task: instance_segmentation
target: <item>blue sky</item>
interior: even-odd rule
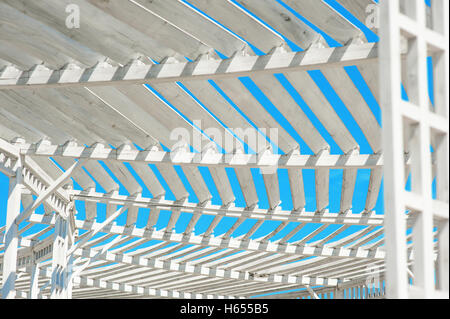
[[[311,70],[308,74],[320,88],[323,93],[352,135],[360,147],[360,153],[366,154],[373,153],[360,128],[344,104],[323,75],[319,70]],[[299,144],[303,154],[312,154],[311,150],[272,103],[249,77],[238,78],[246,88],[258,101],[260,107],[266,109],[279,123]],[[299,108],[305,113],[331,147],[331,154],[342,154],[342,151],[315,115],[313,110],[303,101],[300,95],[292,86],[283,74],[274,74],[277,79],[297,103]],[[359,72],[356,66],[348,66],[345,70],[354,83],[381,126],[381,110],[375,98]],[[353,211],[358,213],[363,211],[369,182],[370,170],[366,169],[359,169],[353,199]],[[337,169],[330,172],[330,198],[329,208],[330,212],[337,213],[339,208],[341,193],[343,170]],[[378,42],[378,36],[356,19],[334,0],[323,0],[339,12],[361,30],[370,42]],[[316,207],[315,201],[314,170],[303,170],[307,211],[314,211]],[[286,169],[279,169],[277,173],[280,184],[281,205],[284,210],[292,209],[288,176]],[[8,178],[0,173],[0,226],[5,225],[6,205],[8,190]],[[263,179],[258,169],[252,169],[252,173],[257,192],[260,199],[259,206],[264,209],[269,207]],[[235,171],[227,167],[227,172],[236,200],[236,206],[246,206],[239,186]],[[212,195],[212,204],[222,204],[208,168],[200,168],[201,173]],[[312,24],[280,0],[274,0],[287,8],[299,19],[306,23],[322,35],[330,46],[339,46],[338,42]],[[257,238],[268,233],[277,227],[281,222],[266,221],[251,238]],[[215,235],[224,234],[232,225],[237,218],[224,217],[214,231]],[[245,114],[220,88],[214,81],[210,79],[211,90],[217,90],[227,102],[246,118]],[[205,231],[214,216],[201,216],[194,231],[197,235]],[[180,167],[176,167],[177,172],[190,195],[188,201],[199,202],[187,180]],[[166,191],[166,198],[170,200],[176,200],[167,183],[154,165],[150,165]],[[183,212],[175,227],[175,232],[183,232],[192,215]],[[249,230],[256,221],[252,220],[247,220],[233,232],[233,237],[240,236]],[[304,228],[288,241],[296,241],[320,226],[320,224],[311,224]],[[137,223],[137,227],[145,227],[150,212],[150,209],[140,209]],[[155,228],[160,229],[165,227],[170,217],[170,211],[162,211]],[[277,240],[290,232],[299,223],[291,223],[270,240]],[[143,196],[152,197],[151,193],[129,165],[125,164],[143,188]],[[340,226],[330,226],[310,241],[315,241],[335,230]],[[120,186],[119,194],[129,194],[120,182],[102,162],[104,168]],[[106,209],[105,204],[98,204],[99,213],[97,221],[101,222],[105,219]],[[383,198],[381,190],[375,209],[378,214],[383,214]],[[360,229],[358,226],[352,226],[333,240],[338,239]],[[77,202],[78,219],[84,219],[84,204]],[[292,50],[299,51],[303,49],[282,35]],[[126,220],[126,213],[117,219],[117,225],[124,225]],[[167,101],[165,102],[188,121],[192,123],[192,119],[187,118]],[[256,54],[260,55],[265,53],[247,42]],[[43,227],[36,225],[24,234],[30,234]],[[432,80],[430,80],[430,100],[433,101],[432,88]],[[208,111],[208,106],[192,96]],[[403,98],[407,101],[407,94],[403,88]],[[97,191],[104,192],[101,186],[97,184]],[[180,82],[179,86],[192,95]],[[36,212],[42,214],[44,209],[40,208]],[[226,58],[222,53],[218,52],[219,56]],[[149,89],[157,93],[154,89],[148,86]],[[79,185],[75,184],[75,188],[80,189]],[[147,246],[156,242],[152,240]]]

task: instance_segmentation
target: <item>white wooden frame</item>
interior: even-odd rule
[[[59,17],[50,22],[37,13],[48,10],[39,3],[30,4],[29,19],[23,19],[20,5],[13,1],[0,2],[0,17],[17,26],[17,31],[0,26],[17,37],[8,42],[0,40],[0,101],[13,109],[0,109],[0,170],[10,178],[6,225],[0,229],[2,289],[2,298],[244,298],[265,293],[283,292],[277,297],[324,298],[448,298],[448,147],[448,1],[434,0],[430,11],[421,0],[408,7],[403,0],[380,0],[380,44],[368,43],[358,28],[322,1],[287,2],[335,37],[343,46],[331,49],[321,36],[286,10],[268,1],[244,0],[241,5],[260,14],[258,19],[228,0],[210,7],[198,2],[210,17],[180,1],[147,3],[139,0],[131,3],[73,0],[89,11],[85,21],[94,32],[69,34]],[[285,156],[266,150],[254,155],[227,148],[224,155],[209,147],[197,154],[177,147],[167,136],[175,128],[193,128],[169,103],[176,105],[190,118],[200,117],[215,129],[253,127],[222,99],[226,94],[255,124],[265,129],[275,127],[279,132],[278,146]],[[319,69],[348,108],[373,150],[373,154],[360,154],[359,145],[307,71]],[[280,104],[280,111],[314,153],[310,155],[301,154],[299,144],[267,110],[256,110],[257,102],[237,79],[248,75],[271,101]],[[282,72],[334,138],[343,155],[330,154],[330,145],[272,74]],[[282,210],[278,174],[264,174],[262,178],[269,204],[266,210],[258,206],[259,197],[252,179],[251,168],[265,171],[286,170],[294,209]],[[382,109],[383,121],[382,129],[343,67],[356,65]],[[371,169],[364,211],[353,212],[352,203],[358,169]],[[339,213],[329,213],[329,177],[332,169],[343,169],[343,182]],[[315,172],[316,211],[307,211],[302,173],[307,169]],[[435,107],[430,109],[426,88],[426,55],[434,56]],[[223,205],[211,204],[212,195],[200,173],[199,167],[208,167]],[[234,169],[246,206],[238,208],[225,169]],[[27,38],[29,29],[39,29],[51,22],[52,31],[24,45],[26,50],[17,50],[17,42]],[[174,168],[179,165],[199,201],[193,204],[187,200],[189,193]],[[384,175],[385,215],[377,215],[374,210]],[[269,220],[280,224],[264,237],[253,238],[260,226]],[[214,228],[226,217],[237,218],[225,234],[215,235]],[[162,183],[148,167],[154,164],[176,198],[168,201]],[[304,45],[304,52],[291,52],[280,31]],[[193,214],[183,233],[173,231],[182,213]],[[194,234],[200,217],[213,217],[205,233]],[[154,227],[162,211],[172,212],[166,227],[158,230]],[[268,54],[256,56],[243,39],[248,37]],[[143,197],[143,188],[127,167],[129,163],[154,197]],[[142,209],[151,209],[145,227],[135,226]],[[236,237],[232,234],[247,221],[256,222],[246,233]],[[347,0],[339,2],[360,19],[362,13]],[[411,102],[402,101],[398,87],[403,80]],[[86,220],[75,219],[79,203],[85,205]],[[309,224],[318,225],[298,240],[291,240]],[[412,176],[412,192],[405,191],[404,182],[410,171]],[[24,233],[38,223],[45,229],[25,237]],[[162,34],[148,34],[147,23],[157,25]],[[106,205],[106,220],[99,223],[100,205]],[[166,100],[141,86],[149,82]],[[212,49],[216,47],[231,58],[219,59]],[[314,239],[331,226],[339,226],[321,239]],[[86,123],[75,123],[69,116],[84,116]],[[168,153],[155,146],[159,141],[173,150]],[[120,215],[127,214],[125,226],[115,223]],[[335,28],[324,23],[324,19],[341,21]],[[206,80],[214,80],[222,93],[213,90]],[[346,236],[338,237],[355,225],[361,228]],[[436,177],[436,199],[432,199],[431,184]],[[146,44],[132,47],[127,36]],[[87,117],[104,117],[106,123],[96,123]],[[129,195],[119,195],[119,183],[127,189]],[[43,116],[33,108],[42,102]],[[277,27],[272,29],[262,24],[259,18]],[[132,141],[147,149],[139,150],[130,145]],[[206,107],[221,115],[213,119]],[[45,214],[40,216],[35,210],[43,205]],[[198,101],[189,97],[188,90],[198,95]],[[69,0],[53,3],[60,9]],[[73,181],[81,185],[82,190],[73,190]],[[94,11],[105,25],[92,19]],[[97,38],[103,33],[110,46]],[[361,5],[374,4],[369,0],[359,0]],[[151,52],[159,63],[148,61]],[[133,20],[134,15],[141,17],[142,25]],[[294,293],[283,293],[288,289],[303,289]],[[56,233],[40,241],[50,230]],[[87,103],[90,109],[75,108]],[[106,192],[95,191],[97,184]],[[109,31],[121,29],[120,35]],[[217,21],[230,26],[224,29]],[[187,20],[176,19],[178,13]]]
[[[433,253],[433,219],[438,218],[441,230],[439,272],[438,280],[440,289],[448,295],[448,277],[448,264],[442,261],[448,254],[448,237],[444,237],[448,228],[448,166],[442,165],[448,158],[448,89],[442,89],[448,81],[448,28],[442,27],[448,24],[448,1],[432,1],[433,19],[437,29],[431,31],[426,25],[426,13],[424,1],[413,1],[403,6],[405,13],[400,11],[400,0],[393,1],[381,1],[380,42],[380,68],[381,100],[383,111],[383,124],[385,188],[386,230],[387,298],[432,298],[436,296],[434,281],[435,271]],[[404,220],[404,212],[408,209],[417,214],[418,218],[413,228],[414,263],[413,268],[414,279],[411,287],[408,282],[406,246],[406,224]],[[432,199],[431,187],[432,177],[430,145],[433,133],[443,140],[437,146],[437,154],[442,162],[439,166],[441,173],[436,175],[438,188],[436,200]],[[426,58],[431,52],[437,60],[433,69],[437,86],[435,110],[430,111],[427,90],[427,73]],[[399,88],[402,64],[400,54],[400,39],[401,35],[406,37],[409,44],[404,72],[408,74],[404,79],[411,102],[403,102]],[[410,193],[405,191],[404,149],[409,149],[412,160],[411,165],[412,188]],[[411,139],[405,135],[403,126],[414,126]],[[404,145],[404,140],[410,146]]]

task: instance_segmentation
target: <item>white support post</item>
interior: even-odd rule
[[[403,197],[404,187],[404,166],[403,137],[399,132],[403,131],[400,109],[401,97],[400,93],[401,73],[400,40],[400,31],[398,25],[398,16],[399,0],[380,0],[380,65],[380,95],[383,125],[382,135],[384,156],[384,173],[385,229],[386,255],[387,298],[407,298],[406,253],[406,223],[404,217],[405,210]]]
[[[430,30],[426,22],[426,4],[421,0],[402,2],[400,7],[398,0],[382,0],[380,20],[380,67],[381,101],[383,112],[383,138],[384,158],[386,271],[387,285],[386,294],[388,298],[432,298],[439,295],[435,290],[435,275],[433,227],[433,218],[441,220],[441,234],[439,238],[439,266],[445,271],[439,271],[438,286],[445,278],[448,283],[448,104],[448,13],[443,8],[448,6],[448,2],[443,0],[433,0],[433,15],[435,30]],[[407,208],[416,217],[412,235],[414,281],[410,287],[407,281],[406,236],[405,213]],[[430,52],[438,57],[435,62],[441,67],[434,66],[436,103],[434,109],[430,108],[427,78],[427,58]],[[411,192],[406,192],[404,182],[404,141],[409,144],[411,163]],[[434,142],[437,161],[437,201],[432,198],[432,165],[430,145]],[[403,73],[401,69],[400,34],[408,40],[408,48]],[[403,101],[400,94],[401,74],[409,97],[409,101]],[[411,136],[404,136],[404,126],[410,128]],[[448,295],[448,284],[440,289]]]
[[[51,288],[51,299],[60,299],[67,298],[72,293],[67,290],[72,287],[68,283],[68,272],[72,269],[68,258],[68,221],[63,219],[62,217],[58,215],[55,226],[53,248],[52,265]]]
[[[18,230],[18,226],[15,222],[17,217],[20,213],[21,201],[21,196],[23,187],[22,180],[22,160],[20,155],[15,166],[15,176],[11,177],[10,181],[8,201],[7,204],[7,212],[5,233],[4,237],[5,247],[3,266],[2,298],[7,299],[14,299],[16,295],[15,288],[15,283],[17,276],[16,272],[17,264],[18,236],[17,232]]]
[[[449,116],[449,96],[448,92],[449,78],[449,69],[450,65],[449,58],[449,5],[448,1],[438,1],[434,0],[431,2],[433,19],[433,29],[437,32],[443,34],[445,41],[445,50],[434,52],[432,56],[433,64],[434,85],[435,89],[434,102],[436,113],[448,120]],[[449,199],[449,137],[447,132],[436,137],[435,149],[436,163],[436,199],[441,202],[446,203],[448,209]],[[448,210],[447,211],[447,218],[439,221],[439,237],[438,256],[437,265],[438,269],[437,280],[437,288],[448,294],[449,290],[449,227]]]
[[[37,263],[34,259],[33,261],[32,271],[31,275],[30,284],[29,299],[38,299],[39,297],[39,293],[40,291],[38,286],[39,274],[39,263]],[[34,251],[33,253],[33,260],[34,258]]]

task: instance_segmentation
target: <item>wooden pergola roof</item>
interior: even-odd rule
[[[23,158],[24,184],[28,192],[21,196],[24,210],[20,226],[18,296],[26,297],[31,278],[33,258],[40,263],[38,284],[43,298],[50,295],[53,237],[49,236],[59,216],[70,221],[72,231],[79,230],[69,251],[75,256],[73,298],[240,298],[304,288],[297,292],[278,295],[284,297],[326,296],[338,287],[361,287],[361,296],[376,297],[384,293],[382,288],[370,292],[366,285],[369,276],[384,277],[383,215],[374,212],[382,180],[381,126],[346,71],[345,66],[356,66],[375,99],[379,97],[377,43],[369,43],[359,28],[323,0],[284,0],[285,4],[303,16],[307,23],[275,0],[239,0],[235,1],[181,0],[57,0],[35,1],[0,0],[0,171],[9,175],[17,160]],[[224,147],[225,155],[210,147],[210,140],[205,138],[206,151],[199,153],[177,145],[170,135],[176,128],[194,129],[190,120],[201,120],[203,125],[242,138],[234,128],[278,130],[278,147],[283,153],[275,154],[268,150],[258,154],[248,154]],[[372,154],[359,154],[360,146],[318,86],[309,75],[308,70],[320,70],[357,123],[372,150]],[[270,208],[261,208],[251,169],[269,167],[287,171],[293,210],[283,210],[280,205],[280,183],[286,183],[276,174],[262,174]],[[298,141],[269,111],[265,110],[239,79],[242,75],[250,77],[314,154],[301,154]],[[330,153],[330,146],[308,114],[303,111],[276,78],[274,73],[283,73],[343,153]],[[370,179],[363,211],[352,211],[352,203],[358,169],[370,169]],[[328,212],[330,172],[334,169],[343,169],[343,178],[339,213]],[[315,170],[316,211],[305,211],[305,192],[302,173],[305,168]],[[377,4],[370,0],[336,0],[357,19],[364,22],[366,6]],[[65,9],[71,3],[80,7],[80,29],[67,29]],[[246,207],[235,206],[235,196],[227,174],[229,168],[234,169]],[[211,204],[212,193],[198,167],[208,168],[222,204]],[[260,238],[252,237],[264,221],[282,222],[272,232]],[[226,216],[238,218],[224,234],[215,236],[214,229]],[[179,234],[173,229],[182,213],[193,214],[184,230]],[[201,216],[213,216],[204,233],[193,234]],[[170,211],[170,219],[164,229],[154,228],[161,211]],[[247,220],[257,222],[242,236],[232,236],[234,231]],[[180,167],[198,201],[194,203],[187,200],[190,193],[175,167]],[[342,46],[330,47],[318,29],[323,31]],[[149,214],[146,226],[135,225],[139,214]],[[126,213],[126,225],[113,224],[114,219]],[[285,236],[273,239],[280,231],[297,223]],[[329,227],[336,228],[319,240],[312,240]],[[34,225],[43,225],[34,234],[25,233]],[[302,230],[306,233],[300,240],[289,240]],[[42,204],[46,212],[42,215],[33,211]],[[167,186],[176,199],[166,198]],[[304,50],[292,51],[292,41]],[[100,217],[104,211],[98,203],[106,206],[106,218]],[[85,218],[76,209],[84,205]],[[230,99],[247,118],[229,104]],[[152,196],[143,194],[144,185]],[[121,184],[126,191],[119,194]]]

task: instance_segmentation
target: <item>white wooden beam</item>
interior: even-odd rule
[[[179,62],[148,65],[135,61],[123,67],[104,64],[100,64],[89,69],[69,67],[58,70],[52,70],[41,67],[35,72],[15,70],[11,67],[6,67],[0,75],[0,89],[35,87],[41,86],[48,87],[102,85],[116,84],[120,83],[137,84],[182,81],[189,79],[212,79],[243,76],[264,72],[274,73],[286,71],[315,69],[323,67],[353,65],[377,59],[377,45],[372,43],[357,45],[352,44],[347,46],[332,48],[310,48],[306,51],[279,53],[260,56],[244,56],[237,54],[228,60],[219,60],[209,59],[190,62]]]
[[[110,225],[105,228],[106,232],[116,235],[126,235],[135,238],[144,238],[156,240],[163,240],[167,242],[179,243],[213,247],[238,249],[242,249],[250,251],[256,251],[277,253],[289,255],[319,256],[330,257],[364,259],[368,258],[375,259],[383,259],[385,255],[384,251],[381,249],[368,250],[363,248],[357,247],[350,249],[342,247],[319,247],[306,245],[297,245],[288,243],[270,242],[261,242],[254,240],[243,240],[232,238],[205,236],[188,235],[180,233],[146,230],[145,228],[127,227],[115,225]],[[33,215],[30,218],[30,222],[51,225],[55,223],[55,218],[51,216]],[[76,220],[77,228],[89,230],[97,224],[95,223]]]
[[[43,192],[39,194],[38,198],[19,215],[15,223],[19,224],[33,213],[35,209],[41,205],[50,195],[57,190],[70,178],[74,171],[76,169],[81,166],[84,161],[77,161],[72,164],[72,166],[68,169],[56,180],[50,185]],[[65,219],[68,217],[66,212],[62,215]]]
[[[271,220],[291,222],[308,222],[328,224],[376,225],[382,225],[384,219],[384,215],[375,214],[374,212],[369,212],[355,213],[349,210],[340,214],[325,212],[318,213],[314,211],[309,212],[304,210],[300,211],[282,210],[278,208],[275,210],[263,209],[256,207],[239,207],[232,204],[226,205],[216,205],[209,203],[191,203],[187,201],[173,201],[160,198],[157,199],[138,196],[130,196],[115,194],[106,194],[93,191],[82,191],[72,190],[71,194],[74,200],[81,200],[87,203],[103,203],[117,205],[128,205],[143,208],[150,208],[162,210],[171,210],[175,209],[194,214],[204,214],[218,216],[241,217],[259,220]]]
[[[160,260],[160,258],[151,258],[145,255],[139,256],[132,256],[125,254],[117,254],[110,252],[106,252],[95,258],[102,260],[157,269],[162,269],[172,271],[205,276],[218,277],[228,279],[273,283],[296,284],[307,284],[332,286],[337,284],[337,280],[332,278],[313,277],[305,276],[282,276],[274,275],[258,277],[257,274],[252,274],[248,272],[238,271],[232,269],[223,269],[220,267],[210,267],[199,265],[192,265],[188,263],[178,263],[177,261],[165,260]],[[84,257],[90,258],[97,255],[97,251],[93,249],[84,249],[74,252]]]
[[[95,287],[108,290],[112,290],[127,293],[131,293],[144,296],[153,296],[161,298],[170,298],[193,299],[230,299],[243,298],[240,297],[216,294],[202,293],[193,293],[169,289],[163,289],[153,288],[136,285],[105,280],[100,278],[100,279],[91,278],[82,275],[73,278],[74,286],[82,286]],[[48,269],[40,269],[39,274],[42,277],[51,278],[51,271]],[[77,289],[73,292],[76,293]]]
[[[380,0],[380,60],[379,69],[380,97],[383,119],[382,140],[385,159],[384,174],[384,198],[386,215],[385,232],[385,239],[387,243],[386,269],[387,284],[386,293],[388,298],[408,298],[407,286],[406,263],[407,259],[406,252],[406,224],[403,216],[405,211],[403,194],[404,184],[404,177],[403,162],[398,154],[403,152],[402,122],[400,109],[401,93],[399,87],[401,83],[400,36],[398,18],[399,0]]]
[[[10,180],[9,192],[7,206],[6,225],[4,238],[5,246],[5,250],[3,260],[2,279],[2,299],[14,299],[16,296],[15,287],[15,283],[17,276],[17,269],[18,237],[17,233],[18,229],[18,224],[15,222],[20,213],[21,199],[23,186],[22,165],[22,159],[19,157],[14,169],[16,176],[12,177]]]
[[[271,167],[275,168],[298,169],[331,168],[334,169],[357,168],[375,168],[383,166],[383,158],[381,154],[360,154],[354,153],[339,155],[324,153],[317,155],[304,155],[294,152],[284,155],[270,153],[264,152],[264,154],[246,154],[242,153],[226,154],[208,152],[202,153],[184,152],[173,158],[174,153],[161,151],[156,148],[142,151],[128,148],[114,149],[106,147],[87,147],[79,145],[68,144],[62,145],[46,145],[24,144],[22,150],[25,155],[51,157],[62,157],[83,159],[109,161],[107,160],[136,163],[159,164],[167,164],[185,166],[194,166],[243,168],[264,168]]]

